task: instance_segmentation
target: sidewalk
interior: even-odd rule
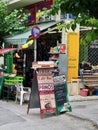
[[[78,118],[82,120],[90,121],[91,122],[98,128],[98,96],[84,96],[77,95],[73,96],[69,96],[69,99],[71,103],[72,109],[72,113],[65,113],[68,114],[70,116],[72,116],[76,118]]]
[[[40,110],[41,109],[37,108],[30,109],[28,116],[27,113],[27,108],[28,104],[26,103],[25,103],[21,106],[20,107],[19,103],[15,103],[14,101],[10,101],[8,102],[5,100],[0,100],[0,130],[13,130],[11,129],[18,130],[18,129],[25,130],[33,130],[37,129],[42,130],[56,130],[54,129],[61,130],[61,129],[63,130],[67,129],[71,130],[71,129],[75,130],[79,130],[79,129],[83,124],[87,123],[87,126],[89,122],[90,123],[97,128],[95,130],[98,128],[98,96],[91,96],[83,97],[79,95],[75,96],[69,96],[70,100],[70,103],[72,107],[72,112],[67,112],[59,116],[47,115],[44,119],[40,119]],[[87,129],[82,129],[85,130],[89,130]],[[80,119],[80,122],[76,122],[79,121]],[[76,127],[77,125],[77,129]],[[25,129],[22,129],[23,128]]]

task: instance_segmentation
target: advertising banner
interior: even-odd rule
[[[51,9],[51,5],[53,4],[53,0],[45,0],[47,1],[40,2],[36,4],[34,4],[30,6],[26,7],[27,13],[29,13],[30,14],[28,18],[28,22],[29,26],[31,24],[42,22],[50,21],[51,20],[51,16],[48,16],[47,13],[48,10]],[[46,11],[46,15],[45,13]]]
[[[78,72],[79,58],[79,33],[71,32],[69,33],[67,33],[67,40],[68,38],[67,46],[68,60],[68,81],[70,82],[72,77],[77,77],[78,76]]]
[[[38,86],[38,90],[40,101],[40,112],[42,116],[44,113],[51,112],[55,113],[56,111],[55,99],[54,92],[54,87],[52,74],[39,74],[38,72],[37,76]]]

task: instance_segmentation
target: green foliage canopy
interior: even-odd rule
[[[73,31],[74,31],[76,27],[77,22],[78,24],[92,27],[91,35],[90,33],[86,36],[86,40],[84,41],[88,42],[87,41],[89,42],[92,38],[92,41],[95,37],[96,36],[96,32],[98,32],[98,31],[94,31],[96,27],[97,30],[98,28],[98,0],[54,0],[54,3],[50,12],[50,14],[54,15],[59,13],[58,12],[60,9],[62,13],[72,13],[75,17],[74,21],[71,21],[70,24],[66,24],[65,22],[65,25],[63,24],[64,25],[60,24],[58,26],[59,30],[63,28],[62,27],[66,26],[65,27],[66,30],[70,28],[70,26]],[[92,36],[93,33],[93,38]]]
[[[82,17],[87,16],[93,17],[97,19],[98,17],[98,0],[54,0],[54,3],[52,7],[52,13],[58,13],[59,8],[63,14],[64,13],[66,12],[67,13],[71,13],[76,16],[78,16],[80,13]]]
[[[8,7],[8,2],[4,2],[1,0],[0,1],[0,38],[4,37],[6,35],[12,34],[18,31],[18,32],[21,31],[25,29],[25,25],[24,22],[27,18],[28,17],[26,13],[25,14],[23,9],[16,10],[16,9],[10,12],[7,7]]]

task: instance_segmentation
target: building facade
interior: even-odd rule
[[[57,23],[62,21],[65,22],[70,22],[70,20],[74,18],[72,15],[73,14],[64,14],[62,15],[59,11],[58,15],[54,16],[47,16],[47,13],[45,16],[45,11],[49,11],[47,10],[51,9],[51,5],[53,4],[53,0],[27,0],[11,0],[10,4],[9,4],[8,8],[11,9],[11,10],[16,8],[17,9],[22,7],[26,9],[27,13],[29,13],[30,14],[28,18],[28,25],[32,27],[34,25],[36,25],[40,27],[41,31],[41,36],[38,41],[40,43],[41,41],[42,45],[44,40],[48,45],[48,47],[52,46],[56,46],[58,42],[59,43],[66,44],[66,46],[68,57],[68,73],[69,81],[70,81],[72,77],[76,77],[78,76],[78,72],[79,56],[79,27],[78,25],[74,33],[72,30],[70,30],[66,33],[64,28],[61,32],[58,32],[57,29]],[[22,44],[25,43],[25,42],[30,35],[31,35],[31,31],[29,31],[24,34],[18,35],[7,39],[7,41],[11,41],[9,42],[14,44],[17,43],[21,44],[20,43],[20,40]],[[76,46],[73,50],[74,45],[76,45]],[[42,52],[38,52],[38,56],[40,53]],[[49,51],[49,47],[48,49],[47,53]],[[19,40],[14,40],[17,39]],[[45,55],[44,53],[43,55]],[[25,41],[24,40],[25,38]]]

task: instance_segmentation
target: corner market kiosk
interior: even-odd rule
[[[54,70],[54,62],[52,61],[41,61],[39,62],[33,62],[33,67],[32,67],[34,70],[34,77],[32,82],[32,86],[30,100],[28,106],[27,113],[28,113],[30,108],[40,108],[40,117],[43,118],[44,114],[50,113],[54,113],[54,114],[58,115],[63,112],[70,111],[72,110],[70,105],[69,102],[68,95],[67,84],[66,80],[65,75],[61,74],[59,75],[55,75],[52,73]]]
[[[72,110],[70,105],[69,103],[68,96],[68,92],[66,78],[67,76],[63,74],[59,74],[59,70],[58,72],[55,72],[55,62],[53,61],[36,61],[36,39],[40,37],[40,28],[36,26],[34,26],[31,31],[32,37],[33,38],[35,39],[34,43],[35,51],[35,59],[33,63],[32,64],[32,69],[34,69],[34,76],[33,76],[31,92],[30,98],[28,106],[27,113],[29,113],[29,109],[32,108],[40,108],[40,117],[43,118],[44,114],[50,113],[54,113],[54,114],[58,115],[62,112],[70,111]],[[67,62],[67,56],[64,52],[64,54],[59,54],[60,59],[59,62],[59,68],[62,61],[66,60],[66,64]],[[61,66],[65,68],[65,66],[63,63],[62,65],[64,66]],[[67,66],[66,65],[66,70],[67,70]],[[58,53],[57,54],[58,56]],[[64,58],[66,59],[63,59]]]

